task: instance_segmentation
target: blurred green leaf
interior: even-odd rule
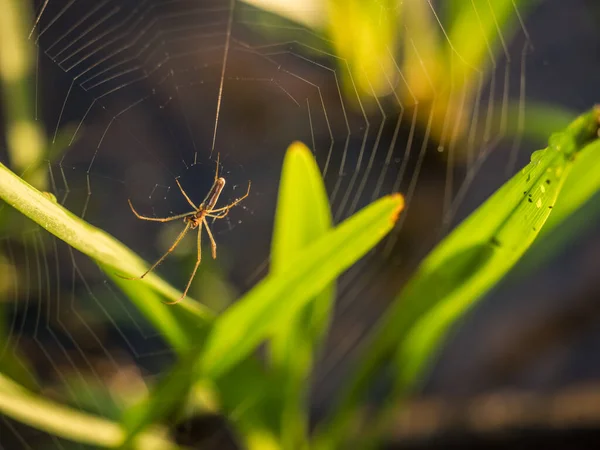
[[[304,0],[301,2],[285,0],[242,0],[243,3],[254,6],[257,10],[244,8],[239,14],[252,19],[252,24],[257,22],[263,26],[268,28],[268,26],[286,28],[293,28],[293,25],[301,24],[305,26],[317,29],[322,28],[326,18],[324,1],[320,0]],[[266,17],[258,13],[263,11],[267,11],[273,16],[277,16],[282,18],[278,20],[274,17]]]
[[[538,0],[474,0],[461,2],[447,2],[461,5],[450,11],[451,22],[447,24],[448,32],[447,60],[454,62],[448,65],[450,72],[447,83],[458,88],[464,84],[474,89],[482,74],[497,63],[499,51],[510,39],[515,29],[519,19],[519,15],[523,16],[529,8],[533,7]]]
[[[527,102],[527,107],[521,112],[521,106],[517,103],[510,104],[507,109],[507,132],[513,136],[521,136],[542,142],[546,142],[548,136],[555,130],[566,128],[577,116],[577,113],[556,105],[534,102]],[[502,113],[500,107],[497,113],[499,117]],[[519,120],[522,120],[522,125],[519,124]]]
[[[308,416],[306,403],[309,376],[313,367],[313,358],[325,334],[328,327],[336,289],[332,285],[327,287],[294,316],[285,319],[286,326],[279,329],[274,335],[271,342],[271,361],[280,379],[276,383],[282,388],[278,395],[283,404],[281,408],[281,437],[284,448],[299,448],[307,442],[308,428],[307,420]],[[280,184],[272,246],[271,273],[283,273],[293,267],[295,257],[308,245],[320,237],[332,227],[332,221],[327,194],[319,169],[310,151],[304,144],[297,142],[289,146],[284,162]]]
[[[64,375],[64,380],[61,386],[60,394],[64,397],[69,404],[76,405],[78,410],[83,411],[103,417],[110,420],[118,420],[120,417],[121,406],[107,385],[106,380],[83,375],[82,373],[73,371]]]
[[[392,89],[389,80],[395,78],[396,70],[393,55],[396,45],[397,35],[399,31],[398,20],[400,9],[397,0],[327,0],[328,20],[328,33],[337,55],[341,60],[342,74],[346,76],[346,67],[350,72],[346,85],[352,99],[354,93],[357,88],[360,95],[379,96],[389,93]]]
[[[96,446],[112,448],[116,447],[123,438],[124,434],[120,426],[113,422],[95,416],[80,412],[54,402],[35,395],[0,373],[0,413],[6,416],[53,435],[84,444],[92,444]],[[143,432],[133,443],[132,448],[142,450],[174,450],[180,448],[156,433]]]
[[[18,340],[13,340],[13,331],[9,325],[10,317],[8,313],[8,302],[15,299],[9,299],[9,292],[14,292],[15,296],[17,295],[18,283],[18,276],[17,269],[12,261],[11,263],[12,255],[9,251],[10,259],[7,258],[0,252],[0,372],[30,390],[37,391],[39,388],[35,373],[27,360],[20,350],[18,344]]]
[[[533,242],[548,218],[569,173],[584,146],[591,141],[597,142],[600,114],[600,109],[596,108],[576,119],[564,132],[551,135],[548,148],[533,153],[529,164],[510,180],[462,223],[429,254],[384,317],[376,332],[359,370],[335,415],[329,428],[325,428],[321,438],[324,446],[342,440],[354,411],[372,376],[388,356],[393,358],[396,370],[393,393],[389,398],[388,408],[383,409],[377,425],[385,426],[385,416],[391,406],[412,387],[437,351],[450,327],[509,271]],[[369,431],[376,434],[382,430],[372,426]]]

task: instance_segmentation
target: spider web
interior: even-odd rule
[[[228,217],[211,225],[219,249],[216,262],[205,257],[189,295],[220,310],[266,274],[279,175],[285,148],[296,139],[311,147],[326,182],[335,222],[339,223],[379,196],[398,191],[405,195],[407,206],[396,228],[383,244],[341,278],[333,330],[324,360],[315,379],[317,396],[326,403],[358,344],[426,252],[447,231],[498,187],[542,143],[524,143],[522,134],[528,101],[535,98],[585,110],[592,102],[589,97],[568,91],[581,74],[573,60],[561,61],[569,51],[550,52],[553,36],[549,22],[560,22],[561,2],[548,0],[524,18],[515,7],[518,20],[515,36],[501,36],[500,52],[489,52],[489,72],[479,74],[475,100],[460,109],[472,131],[465,159],[452,144],[440,147],[432,135],[431,120],[419,120],[419,104],[391,94],[368,103],[359,95],[346,62],[332,53],[330,41],[298,25],[265,19],[263,13],[240,1],[182,0],[104,0],[91,4],[82,0],[37,1],[38,16],[32,38],[38,49],[36,72],[36,119],[43,123],[51,140],[65,144],[61,155],[47,162],[51,192],[71,211],[127,244],[147,260],[154,261],[166,250],[182,226],[181,222],[157,225],[137,220],[126,205],[129,197],[140,213],[160,217],[183,213],[189,208],[174,182],[179,179],[189,196],[199,204],[214,180],[217,154],[227,183],[221,200],[224,204],[244,194],[249,179],[253,182],[250,197],[231,211]],[[152,328],[92,261],[31,224],[28,229],[3,236],[1,246],[6,285],[9,351],[18,348],[30,357],[44,382],[79,407],[110,416],[116,400],[106,398],[105,387],[121,393],[125,384],[143,390],[143,375],[161,373],[169,367],[171,352]],[[157,271],[174,285],[183,288],[195,259],[195,241],[186,239]],[[25,449],[29,435],[5,420]],[[453,135],[456,118],[447,114],[443,125],[446,135]],[[398,66],[389,89],[404,77]],[[487,136],[481,141],[474,136],[483,123]],[[428,3],[437,18],[438,3]],[[439,21],[440,36],[449,36]],[[579,11],[585,11],[585,2],[578,2]],[[509,131],[508,119],[518,126]],[[345,79],[353,89],[344,90]]]

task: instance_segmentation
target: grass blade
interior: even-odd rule
[[[581,150],[587,143],[596,138],[600,122],[600,109],[595,109],[580,117],[562,133],[555,134],[550,139],[548,148],[533,153],[530,164],[511,179],[466,220],[429,255],[398,299],[397,303],[408,326],[401,328],[411,329],[397,355],[398,370],[404,375],[398,379],[399,385],[406,386],[411,384],[448,326],[456,320],[472,303],[486,292],[504,276],[530,246],[548,219],[568,174]],[[415,318],[407,322],[407,311],[410,306],[414,307]]]
[[[0,0],[0,70],[0,89],[2,96],[3,123],[7,148],[12,167],[38,188],[45,189],[48,183],[47,173],[42,164],[45,158],[46,139],[42,128],[35,115],[35,98],[31,83],[31,78],[35,64],[35,48],[32,41],[28,39],[28,31],[32,18],[31,3],[17,0]]]
[[[388,78],[393,78],[394,64],[390,50],[394,49],[399,31],[397,13],[382,14],[382,11],[396,11],[397,4],[395,0],[326,0],[328,20],[327,25],[328,35],[336,54],[343,62],[341,73],[348,78],[345,70],[346,66],[350,71],[351,79],[346,80],[345,87],[351,93],[353,87],[358,90],[360,95],[367,99],[371,96],[379,96],[388,93],[390,88]]]
[[[600,191],[600,141],[597,140],[583,149],[577,157],[573,164],[569,177],[566,181],[557,200],[556,205],[542,233],[544,235],[551,231],[567,217],[580,207],[595,194]]]
[[[568,245],[576,235],[580,234],[591,227],[597,226],[597,218],[600,213],[598,193],[600,189],[600,141],[595,141],[583,149],[574,162],[568,178],[565,182],[552,213],[546,223],[528,255],[528,259],[519,265],[519,277],[526,277],[532,269],[538,267]],[[573,214],[580,208],[585,205],[585,214]]]
[[[497,54],[500,47],[506,45],[515,29],[519,18],[518,13],[522,16],[539,0],[532,1],[514,0],[471,0],[473,1],[457,2],[458,7],[453,9],[448,34],[447,58],[456,62],[449,67],[448,85],[457,87],[465,85],[473,88],[481,76],[481,72],[487,70],[487,65],[495,64],[493,55]]]
[[[271,341],[270,351],[271,361],[279,378],[276,385],[279,389],[276,398],[284,404],[279,408],[281,412],[281,439],[284,448],[301,448],[307,441],[308,430],[306,406],[305,401],[307,394],[309,376],[312,370],[314,355],[327,330],[335,294],[335,288],[332,283],[319,293],[303,308],[294,316],[284,321],[274,335]],[[332,219],[325,187],[317,165],[310,151],[304,144],[296,142],[289,147],[284,161],[277,205],[271,257],[271,272],[275,274],[283,273],[293,267],[295,258],[304,248],[327,232],[332,226]]]
[[[353,414],[373,375],[386,358],[393,356],[396,368],[394,391],[388,406],[394,404],[415,382],[435,353],[447,331],[472,305],[495,285],[515,264],[535,239],[550,214],[570,169],[587,143],[598,139],[600,108],[595,108],[574,121],[564,132],[555,134],[550,138],[548,148],[532,153],[531,163],[500,188],[497,192],[463,222],[428,255],[383,319],[366,353],[366,357],[327,428],[319,436],[323,446],[334,446],[347,432]],[[377,421],[377,425],[385,425],[385,416],[390,410],[385,408]],[[369,431],[380,432],[377,428],[371,427]]]
[[[124,432],[118,424],[92,415],[80,412],[46,399],[39,397],[0,373],[0,413],[35,428],[57,436],[83,444],[88,444],[100,447],[114,448],[121,442],[124,436]],[[141,433],[132,444],[132,449],[147,450],[174,450],[180,448],[156,433]]]
[[[376,245],[393,227],[403,204],[403,197],[397,194],[378,200],[327,233],[305,249],[295,260],[291,269],[276,275],[269,275],[245,296],[225,312],[216,322],[207,338],[205,347],[199,361],[200,376],[214,380],[248,355],[266,338],[270,336],[281,321],[292,316],[303,307],[346,269]]]

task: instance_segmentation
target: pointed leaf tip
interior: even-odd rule
[[[404,208],[405,204],[403,195],[399,193],[395,193],[390,196],[393,200],[397,202],[398,204],[396,208],[393,212],[391,218],[393,223],[395,223],[398,219],[400,214]]]
[[[299,141],[293,141],[288,148],[289,153],[290,152],[295,152],[299,153],[306,152],[310,153],[310,150],[303,142]]]

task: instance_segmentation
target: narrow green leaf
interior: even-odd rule
[[[557,200],[555,207],[542,233],[544,235],[551,231],[558,225],[564,221],[566,217],[570,215],[579,208],[595,194],[600,191],[600,141],[596,140],[581,151],[575,160],[569,176],[564,185]]]
[[[354,89],[358,89],[359,94],[367,97],[384,95],[389,93],[390,85],[388,80],[394,76],[394,62],[392,54],[395,47],[398,33],[401,29],[398,25],[398,13],[396,0],[326,0],[328,22],[327,27],[328,35],[337,56],[341,59],[342,69],[340,73],[347,78],[345,86],[349,93]],[[395,13],[384,14],[383,11],[395,11]],[[351,71],[347,74],[346,69]]]
[[[293,262],[292,256],[305,247],[307,243],[322,235],[331,228],[332,222],[326,190],[317,165],[309,149],[303,143],[295,142],[288,148],[283,166],[276,213],[271,258],[271,271],[279,273],[288,269]]]
[[[450,71],[447,84],[455,87],[465,85],[476,88],[475,83],[480,79],[482,72],[495,63],[495,56],[502,45],[509,41],[518,23],[519,15],[523,16],[538,0],[531,1],[517,0],[473,0],[456,3],[461,6],[452,10],[452,21],[448,27],[448,33],[447,60],[455,62],[449,65]]]
[[[538,267],[566,246],[572,241],[574,237],[590,227],[597,226],[597,219],[600,214],[600,175],[600,141],[595,141],[583,149],[577,157],[561,191],[554,208],[539,236],[529,252],[526,261],[519,265],[518,277],[528,276],[532,269]],[[582,207],[586,208],[584,214],[573,214]]]
[[[292,268],[280,274],[270,274],[239,301],[217,319],[208,337],[199,362],[200,376],[209,379],[215,379],[249,354],[279,326],[281,320],[285,320],[303,307],[346,269],[376,245],[392,228],[403,205],[403,198],[398,194],[378,200],[324,235],[300,253],[294,261]]]
[[[123,440],[124,433],[121,427],[115,423],[92,415],[80,412],[46,399],[39,397],[0,373],[0,413],[6,416],[40,430],[59,437],[83,444],[88,444],[101,447],[114,448]],[[156,433],[143,432],[132,443],[132,448],[142,450],[174,450],[180,448]]]
[[[432,358],[448,330],[472,305],[495,285],[515,264],[535,239],[550,214],[570,169],[584,146],[598,137],[600,108],[596,108],[576,119],[564,132],[551,135],[548,148],[533,153],[529,164],[502,187],[437,246],[424,261],[384,317],[358,371],[332,421],[321,436],[325,446],[339,441],[347,430],[353,413],[373,374],[387,357],[394,355],[396,370],[394,393],[390,398],[390,405],[410,388]]]
[[[276,398],[283,403],[281,410],[281,438],[284,448],[300,448],[307,441],[308,429],[306,407],[306,402],[309,375],[312,371],[314,355],[327,330],[335,294],[334,285],[329,285],[295,315],[282,322],[271,340],[271,359],[279,379],[276,384],[278,393]],[[271,272],[275,274],[283,273],[293,267],[295,257],[308,245],[316,240],[332,227],[332,220],[326,190],[317,165],[309,149],[303,143],[297,142],[289,146],[284,162],[279,192],[272,246]]]
[[[510,180],[449,236],[428,256],[398,299],[405,318],[412,314],[406,314],[409,307],[413,305],[416,316],[406,342],[400,349],[397,361],[405,378],[402,383],[410,384],[430,354],[433,346],[445,329],[477,299],[490,289],[518,260],[540,232],[551,212],[575,159],[585,144],[596,138],[599,124],[600,110],[595,110],[577,119],[565,132],[556,134],[550,138],[548,148],[533,153],[530,164]]]
[[[3,133],[12,167],[31,183],[41,189],[45,189],[48,184],[47,172],[42,165],[45,157],[46,138],[40,122],[35,119],[35,98],[31,78],[35,64],[35,47],[28,35],[32,18],[32,3],[15,0],[0,0],[0,70],[0,87],[3,116]]]

